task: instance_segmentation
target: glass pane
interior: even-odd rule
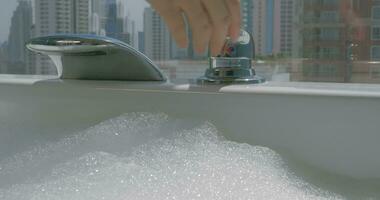
[[[269,80],[282,81],[319,81],[357,83],[380,83],[379,69],[380,23],[380,0],[241,0],[242,28],[253,34],[256,45],[256,58],[254,63],[257,73],[265,77]],[[56,70],[49,58],[34,54],[26,50],[24,45],[30,38],[54,34],[94,34],[115,38],[129,44],[145,54],[161,67],[164,72],[172,79],[185,79],[196,78],[204,74],[204,70],[208,65],[208,52],[197,54],[191,42],[186,49],[179,48],[175,43],[163,20],[145,1],[137,0],[2,0],[3,4],[0,10],[0,73],[23,74],[56,74]],[[189,38],[193,37],[191,30],[188,26],[187,30]]]
[[[372,15],[373,19],[378,20],[380,20],[380,6],[374,6],[372,12],[373,12]]]

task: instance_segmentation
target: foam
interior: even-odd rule
[[[219,136],[216,127],[209,123],[205,123],[189,128],[190,123],[186,123],[171,119],[166,114],[130,113],[104,122],[94,127],[58,142],[38,147],[30,151],[16,155],[0,162],[0,199],[18,200],[31,199],[35,200],[44,199],[140,199],[276,199],[343,199],[340,196],[317,188],[294,176],[286,167],[280,156],[269,148],[240,144],[225,140]]]

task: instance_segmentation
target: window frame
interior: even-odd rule
[[[380,41],[380,25],[374,25],[376,26],[371,26],[371,40],[374,41]],[[378,38],[374,38],[374,29],[377,28],[379,29],[379,37]]]
[[[374,54],[373,55],[374,49],[375,48],[379,48],[379,52],[380,50],[380,45],[372,45],[371,48],[370,57],[372,61],[380,61],[380,55],[379,57],[375,59],[373,56]]]
[[[379,9],[379,13],[380,11],[380,6],[373,6],[371,12],[372,10],[371,15],[371,19],[374,20],[380,20],[380,16],[379,14],[379,18],[374,18],[375,14],[374,16],[375,11],[374,13],[375,9]]]

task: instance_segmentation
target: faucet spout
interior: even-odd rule
[[[106,37],[91,35],[55,35],[35,38],[27,43],[26,47],[30,50],[37,53],[49,56],[56,66],[59,78],[64,79],[77,79],[100,80],[114,80],[137,81],[164,81],[166,79],[157,66],[148,58],[143,54],[136,50],[132,47],[118,40]]]

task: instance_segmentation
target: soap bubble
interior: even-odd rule
[[[305,182],[291,173],[279,155],[269,148],[233,142],[224,139],[213,124],[206,122],[199,124],[170,119],[166,114],[130,113],[104,122],[94,127],[57,142],[53,142],[13,156],[0,162],[0,199],[15,200],[38,199],[64,200],[73,199],[108,199],[112,200],[133,199],[266,199],[343,199],[339,195],[319,189]]]

